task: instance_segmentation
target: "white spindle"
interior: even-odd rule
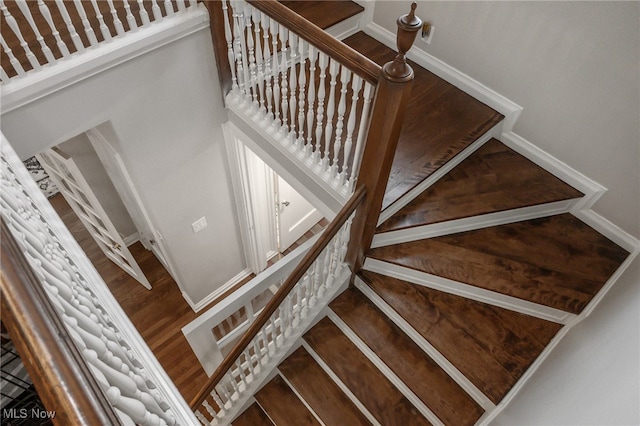
[[[251,94],[252,106],[254,113],[259,107],[258,101],[257,86],[258,84],[257,77],[254,36],[254,33],[252,29],[253,24],[252,13],[252,7],[247,3],[243,1],[244,15],[244,22],[247,30],[242,32],[245,37],[247,49],[247,57],[251,86],[247,90],[247,95]]]
[[[104,41],[108,42],[112,40],[112,36],[105,22],[102,14],[98,5],[97,0],[91,0],[92,5],[99,23],[99,27]]]
[[[298,46],[299,50],[299,70],[298,74],[299,78],[298,83],[298,127],[297,150],[302,151],[304,147],[305,137],[304,133],[305,123],[305,113],[307,84],[306,77],[306,60],[305,55],[307,47],[307,43],[300,37]]]
[[[28,60],[34,70],[40,70],[41,66],[39,62],[29,47],[23,36],[16,20],[11,14],[8,10],[4,2],[4,0],[0,0],[0,7],[6,20],[7,24],[18,39],[21,46],[25,52]]]
[[[266,13],[262,17],[262,23],[263,33],[262,31],[263,40],[262,44],[263,50],[264,68],[265,92],[267,108],[265,118],[265,120],[270,121],[274,120],[273,109],[273,103],[272,99],[273,93],[271,84],[272,78],[272,57],[269,49],[270,47],[269,38],[270,30],[270,18]]]
[[[126,13],[126,17],[127,23],[129,27],[129,31],[133,32],[137,32],[138,26],[135,17],[131,11],[131,6],[130,8],[129,0],[123,0]],[[76,1],[78,0],[73,0]]]
[[[280,109],[280,92],[279,75],[278,52],[278,42],[279,26],[278,22],[271,18],[269,27],[272,40],[272,48],[271,55],[272,61],[271,68],[271,72],[273,76],[273,94],[275,111],[274,112],[274,130],[278,132],[282,123]]]
[[[260,43],[262,39],[261,34],[262,13],[258,9],[253,9],[252,13],[254,24],[253,26],[254,30],[254,37],[256,45],[255,51],[257,70],[257,82],[259,94],[259,107],[262,114],[266,113],[265,100],[265,62],[262,49],[260,47]]]
[[[354,74],[352,82],[352,93],[351,104],[348,121],[347,122],[347,131],[344,148],[344,158],[339,178],[339,185],[344,185],[348,176],[349,161],[351,153],[353,137],[353,133],[355,129],[357,107],[362,84],[362,78]]]
[[[25,0],[17,0],[16,4],[20,9],[22,13],[27,20],[30,25],[32,30],[36,36],[36,39],[40,45],[42,51],[48,63],[54,64],[56,60],[51,50],[48,45],[44,41],[44,39],[39,30],[34,20],[28,5]]]
[[[145,8],[143,2],[143,0],[137,0],[138,7],[139,9],[139,13],[141,20],[142,25],[140,26],[146,26],[150,24],[150,21],[148,13]]]
[[[365,82],[363,98],[363,108],[360,117],[360,122],[356,146],[350,179],[349,180],[349,190],[353,192],[359,171],[366,130],[368,123],[369,110],[373,95],[373,87],[369,82]]]
[[[215,417],[216,415],[215,411],[208,401],[205,398],[202,405],[204,406],[208,413],[211,417]],[[208,424],[208,422],[205,423]]]
[[[346,111],[347,88],[351,75],[351,71],[347,70],[345,66],[341,66],[340,77],[341,88],[340,91],[340,98],[338,103],[337,116],[338,116],[336,126],[333,150],[334,151],[334,155],[331,166],[331,178],[337,178],[339,170],[339,165],[338,163],[341,151],[343,127],[344,127],[344,115]],[[343,159],[346,163],[346,158]]]
[[[178,9],[181,13],[182,12],[186,10],[185,0],[176,0],[176,5],[177,3]]]
[[[322,133],[324,117],[324,108],[326,92],[325,83],[326,85],[326,75],[328,63],[328,56],[321,52],[319,52],[319,65],[320,71],[318,94],[318,101],[316,117],[315,144],[314,158],[317,164],[321,164],[322,158]]]
[[[289,31],[288,38],[288,43],[290,47],[290,56],[289,79],[289,89],[290,127],[291,131],[289,135],[290,139],[290,143],[294,143],[296,138],[297,100],[296,96],[297,86],[297,80],[296,69],[300,69],[296,65],[298,62],[298,36],[291,31]]]
[[[109,5],[110,13],[112,16],[113,24],[115,28],[116,32],[116,35],[119,36],[123,35],[125,32],[123,25],[121,21],[118,16],[117,11],[113,3],[113,0],[107,0]]]
[[[329,96],[327,101],[326,122],[324,133],[324,154],[322,166],[325,171],[329,166],[331,143],[333,128],[333,118],[335,110],[335,90],[337,83],[337,77],[338,63],[331,57],[329,62],[330,82]]]
[[[9,81],[9,78],[7,74],[3,68],[0,68],[0,81],[4,82],[5,83]]]
[[[167,17],[168,16],[172,16],[174,15],[174,11],[173,6],[171,0],[165,0],[164,3],[164,5]]]
[[[287,63],[287,43],[289,31],[285,26],[281,25],[279,29],[279,38],[281,42],[281,58],[280,62],[281,86],[281,97],[282,119],[282,125],[281,129],[283,136],[288,134],[289,130],[288,121],[288,91],[287,72],[288,68]]]
[[[228,16],[228,0],[222,0],[222,11],[224,19],[224,27],[225,39],[227,43],[227,53],[232,80],[232,90],[237,90],[238,86],[236,75],[235,61],[235,57],[233,49],[233,40],[232,35],[231,28]]]
[[[308,56],[309,58],[309,85],[307,97],[307,102],[308,104],[306,122],[307,129],[306,152],[306,157],[311,159],[313,148],[313,135],[315,111],[315,75],[317,56],[318,58],[317,51],[313,45],[309,44]]]
[[[159,22],[162,18],[162,13],[158,3],[159,0],[152,0],[152,13],[154,20],[154,22]]]
[[[87,15],[81,0],[74,0],[75,7],[81,19],[84,29],[86,35],[89,41],[90,46],[94,46],[98,44],[97,39],[88,19]]]
[[[77,32],[72,22],[68,11],[65,4],[62,0],[55,0],[58,8],[63,18],[65,24],[70,35],[72,41],[76,49],[76,51],[81,53],[85,51],[85,48],[80,37]]]
[[[0,43],[8,57],[11,65],[14,69],[18,76],[21,76],[25,74],[25,70],[15,56],[2,35],[0,35]]]
[[[55,40],[56,40],[56,44],[63,58],[70,55],[69,51],[65,43],[63,42],[52,18],[52,16],[49,8],[43,0],[38,0],[38,4],[39,10],[41,14],[45,19],[48,25],[51,30]]]

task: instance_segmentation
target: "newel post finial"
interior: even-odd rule
[[[398,53],[394,60],[388,63],[383,66],[383,76],[387,79],[394,82],[402,82],[407,81],[413,78],[413,70],[406,62],[405,54],[412,46],[417,33],[422,27],[422,20],[414,14],[417,4],[413,2],[409,13],[398,18],[397,23],[398,28],[397,33],[397,43]]]

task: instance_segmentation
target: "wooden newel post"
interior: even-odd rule
[[[409,101],[414,73],[410,65],[406,63],[405,53],[411,48],[417,33],[422,28],[422,21],[415,15],[416,3],[413,3],[409,14],[401,16],[397,21],[397,41],[398,53],[393,61],[386,63],[382,68],[377,88],[357,185],[366,186],[366,199],[357,212],[351,231],[351,236],[347,258],[353,272],[357,273],[362,267],[365,252],[369,249],[374,235],[402,125],[406,108]]]

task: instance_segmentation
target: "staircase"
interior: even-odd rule
[[[520,387],[630,254],[568,212],[583,194],[500,142],[502,115],[414,63],[416,79],[385,195],[381,223],[355,284],[332,301],[325,314],[301,339],[275,373],[233,425],[286,425],[301,424],[358,425],[362,424],[401,425],[441,424],[466,425],[489,422]],[[381,65],[393,59],[395,52],[362,32],[343,41]]]

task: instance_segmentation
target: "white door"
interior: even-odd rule
[[[277,195],[278,200],[279,240],[279,248],[281,253],[285,250],[301,237],[323,218],[323,215],[312,205],[289,185],[288,183],[278,176]]]
[[[36,156],[45,170],[54,181],[68,203],[106,256],[145,287],[151,289],[150,284],[114,226],[108,217],[76,165],[72,159],[58,148],[54,148],[44,151]]]

